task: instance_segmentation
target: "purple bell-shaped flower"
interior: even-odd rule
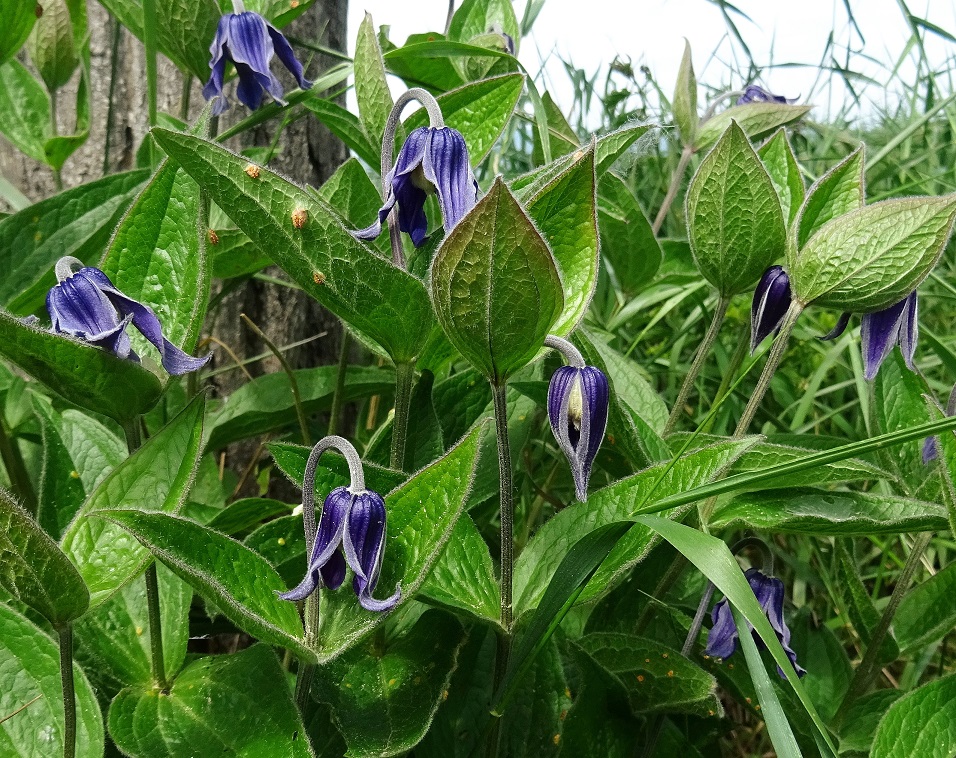
[[[254,111],[262,104],[263,92],[268,92],[279,104],[283,104],[283,86],[272,73],[270,67],[273,56],[277,55],[279,59],[292,74],[302,89],[311,88],[312,82],[304,78],[302,66],[285,37],[259,14],[244,10],[241,0],[233,0],[234,13],[226,13],[221,17],[210,51],[212,56],[210,62],[211,75],[202,92],[206,100],[213,100],[213,115],[219,115],[230,106],[223,90],[226,62],[233,61],[239,78],[236,95],[240,101]]]
[[[162,365],[169,374],[178,375],[199,369],[207,363],[211,355],[200,358],[191,357],[164,337],[160,321],[151,308],[127,296],[115,287],[102,271],[94,267],[84,267],[82,262],[72,257],[63,257],[56,264],[57,285],[47,293],[46,304],[52,323],[52,332],[69,335],[91,344],[105,348],[121,358],[139,362],[140,358],[132,349],[126,329],[130,322],[159,351]]]
[[[769,334],[777,332],[791,304],[791,292],[788,274],[782,266],[774,265],[767,269],[755,289],[751,313],[751,353]]]
[[[750,568],[744,573],[759,603],[784,650],[798,675],[802,677],[806,672],[797,662],[795,653],[790,646],[791,634],[783,618],[784,586],[780,579],[767,576],[755,568]],[[727,659],[736,652],[739,642],[739,632],[728,600],[724,598],[714,605],[712,614],[713,625],[708,635],[708,640],[704,655],[723,659]],[[763,641],[748,622],[747,626],[758,646],[765,649]],[[786,678],[784,673],[778,665],[779,676]]]
[[[796,102],[798,98],[789,99],[785,97],[773,94],[759,86],[751,84],[746,87],[743,93],[737,98],[736,105],[742,105],[752,103],[769,103],[792,104]]]
[[[446,235],[477,203],[478,185],[471,168],[467,147],[463,136],[454,128],[426,126],[413,130],[404,143],[393,166],[384,177],[385,199],[374,223],[366,228],[352,233],[356,238],[367,240],[375,239],[382,232],[382,225],[397,202],[399,230],[410,235],[415,247],[422,245],[427,232],[427,220],[424,207],[427,195],[434,192],[437,196]]]

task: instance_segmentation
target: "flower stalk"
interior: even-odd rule
[[[407,460],[407,437],[409,418],[409,413],[415,370],[415,364],[411,362],[401,362],[396,365],[394,412],[390,454],[390,467],[396,470],[405,471]]]
[[[75,758],[77,725],[75,690],[73,672],[73,636],[71,624],[66,624],[58,629],[60,668],[64,717],[63,754],[64,758]]]

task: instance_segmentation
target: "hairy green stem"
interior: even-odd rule
[[[737,344],[726,369],[722,372],[723,376],[714,399],[714,406],[721,404],[731,389],[731,385],[749,350],[750,338],[750,323],[744,323],[737,338]],[[700,429],[701,433],[707,433],[713,425],[716,415],[706,420]]]
[[[787,347],[791,333],[796,322],[803,309],[803,305],[794,301],[785,315],[768,357],[764,368],[751,397],[739,421],[733,437],[738,438],[746,435]]]
[[[711,351],[724,320],[730,303],[730,297],[721,295],[715,307],[710,325],[695,354],[693,361],[683,382],[669,417],[662,433],[665,437],[673,431],[693,388],[694,383]]]
[[[39,502],[23,458],[15,440],[4,419],[0,417],[0,456],[8,475],[14,494],[18,496],[24,507],[35,517],[38,513]]]
[[[337,435],[342,409],[344,403],[345,383],[351,340],[350,336],[343,323],[342,327],[340,352],[338,361],[335,386],[332,400],[327,435]]]
[[[180,117],[182,121],[188,121],[190,104],[190,100],[192,85],[192,75],[187,73],[183,75],[183,80],[180,103]]]
[[[415,364],[411,362],[398,362],[395,368],[395,388],[394,411],[390,456],[390,465],[392,469],[406,471],[406,453],[409,412],[415,369]]]
[[[301,437],[302,443],[307,446],[311,445],[311,439],[309,434],[307,421],[302,403],[299,387],[293,369],[282,352],[246,314],[242,313],[240,317],[244,322],[264,343],[280,363],[281,367],[288,377]]]
[[[158,578],[155,560],[147,568],[145,574],[150,641],[152,674],[154,682],[163,692],[167,691],[169,686],[166,675],[162,637],[161,617]]]
[[[118,19],[114,19],[111,44],[110,71],[110,79],[108,92],[103,164],[102,172],[104,176],[110,173],[110,167],[111,136],[115,123],[115,90],[118,77],[119,59],[119,49],[123,28]]]
[[[506,397],[506,384],[492,385],[499,466],[500,498],[500,519],[501,535],[500,539],[501,587],[501,624],[505,631],[510,634],[512,622],[512,595],[514,552],[514,506],[512,464],[509,439]]]
[[[60,668],[64,714],[63,757],[68,758],[74,758],[76,745],[76,705],[73,672],[73,640],[72,627],[69,623],[58,629]]]
[[[652,226],[653,233],[657,235],[661,228],[669,210],[677,196],[682,180],[684,174],[689,164],[694,152],[690,146],[685,146],[682,151],[676,168],[664,199]]]
[[[158,48],[157,29],[156,0],[143,0],[142,6],[143,14],[143,41],[145,49],[145,55],[147,86],[147,97],[148,119],[149,127],[157,125],[157,52]]]
[[[882,645],[901,602],[905,596],[916,570],[920,563],[923,553],[933,537],[930,531],[918,535],[896,583],[890,598],[873,632],[862,661],[856,670],[846,694],[832,722],[833,727],[839,728],[849,708],[869,687],[879,667],[879,656]]]

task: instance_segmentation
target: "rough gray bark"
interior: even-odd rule
[[[88,0],[91,61],[92,120],[90,138],[66,163],[62,172],[63,187],[71,187],[134,166],[136,152],[148,129],[144,51],[141,42],[119,27],[97,0]],[[224,298],[217,312],[210,314],[206,324],[216,339],[228,345],[241,360],[267,351],[261,341],[240,323],[239,314],[244,312],[280,347],[324,333],[322,337],[286,353],[293,368],[335,363],[341,332],[336,319],[300,291],[252,279]],[[310,115],[288,124],[278,140],[278,155],[270,165],[296,181],[320,185],[347,157],[347,149]],[[336,49],[346,50],[347,0],[319,0],[286,30],[290,35]],[[32,200],[42,199],[56,192],[51,170],[18,152],[0,137],[0,173]],[[160,55],[158,83],[158,107],[160,111],[180,116],[184,79],[178,70]],[[58,114],[61,133],[71,133],[77,77],[60,92]],[[272,144],[278,123],[271,122],[230,142],[233,148]],[[241,473],[259,445],[236,445],[228,451],[228,466]],[[239,370],[216,375],[215,388],[220,397],[228,395],[247,380]],[[189,119],[195,119],[202,107],[201,82],[191,82]],[[253,376],[282,369],[272,357],[246,366]],[[247,115],[244,107],[232,98],[233,108],[221,118],[221,129]],[[335,62],[315,55],[305,73],[313,79]],[[213,362],[219,367],[233,363],[225,351],[219,349]],[[296,85],[278,63],[274,69],[288,89]],[[112,112],[108,107],[111,82],[113,86]],[[282,277],[277,268],[268,273]]]

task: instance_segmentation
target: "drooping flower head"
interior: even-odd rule
[[[175,376],[202,368],[212,356],[193,358],[164,338],[159,320],[151,308],[127,296],[116,288],[102,271],[94,267],[84,267],[82,262],[72,257],[63,257],[56,264],[57,285],[47,293],[46,304],[52,323],[52,331],[72,336],[85,342],[105,348],[121,358],[139,362],[140,358],[132,349],[126,329],[130,323],[159,351],[164,369]]]
[[[917,294],[915,290],[904,299],[880,311],[864,314],[861,319],[861,336],[865,379],[870,380],[875,378],[880,366],[894,346],[898,344],[907,367],[915,371],[914,358],[918,334],[918,309]],[[827,340],[836,338],[844,332],[849,321],[850,313],[843,313],[835,328],[821,339]]]
[[[382,232],[382,225],[397,203],[399,230],[409,234],[416,248],[422,244],[427,232],[427,220],[424,207],[427,195],[433,192],[437,195],[446,235],[473,208],[477,200],[478,185],[471,168],[467,147],[463,136],[453,128],[427,126],[413,130],[404,143],[393,166],[384,177],[385,198],[376,220],[371,226],[353,233],[358,239],[373,240]]]
[[[755,568],[750,568],[744,573],[761,607],[797,674],[802,677],[806,672],[797,662],[795,653],[790,646],[791,634],[783,618],[784,585],[780,579],[768,576]],[[739,633],[728,599],[724,598],[714,605],[712,613],[713,625],[708,635],[708,642],[703,654],[716,658],[727,659],[736,652],[739,644]],[[759,648],[766,649],[763,641],[748,621],[747,626]],[[786,678],[785,674],[778,665],[778,672],[782,678]]]
[[[925,439],[922,448],[922,463],[926,465],[939,457],[939,444],[936,436],[932,436]],[[945,409],[945,415],[951,417],[956,415],[956,385],[954,385],[949,397],[947,405]]]
[[[604,437],[608,418],[609,386],[607,378],[599,368],[584,365],[583,358],[573,345],[564,340],[548,335],[544,344],[559,350],[574,364],[559,368],[552,376],[548,392],[548,412],[550,424],[556,440],[569,462],[578,500],[586,502],[588,481],[593,463]]]
[[[370,611],[382,612],[392,609],[401,599],[401,590],[398,586],[391,597],[380,601],[372,596],[379,579],[384,551],[386,520],[385,505],[381,496],[373,491],[365,489],[358,455],[350,444],[341,437],[325,437],[314,447],[307,466],[303,489],[303,511],[307,539],[312,545],[306,575],[300,584],[291,591],[279,594],[280,598],[292,601],[303,600],[322,586],[336,591],[344,582],[347,567],[353,571],[353,588],[361,606]],[[318,458],[328,447],[335,447],[345,454],[353,474],[351,486],[335,488],[326,498],[315,535],[310,534],[314,525],[314,477]]]
[[[278,102],[283,105],[283,87],[271,71],[270,67],[273,56],[277,55],[279,59],[292,74],[302,89],[311,88],[312,82],[304,78],[302,66],[285,37],[259,14],[244,10],[241,0],[233,0],[234,13],[226,13],[220,19],[215,37],[210,48],[211,56],[210,62],[211,76],[203,90],[205,100],[214,100],[213,113],[218,116],[230,106],[223,90],[226,62],[231,61],[235,66],[239,80],[235,96],[253,111],[262,104],[263,92],[267,92]]]
[[[751,315],[751,353],[769,334],[777,332],[791,304],[791,293],[788,274],[782,266],[776,265],[767,269],[756,287],[753,299]]]
[[[743,93],[737,98],[736,105],[742,105],[750,103],[759,103],[764,102],[786,104],[791,104],[796,102],[798,98],[789,99],[782,96],[775,95],[764,89],[756,85],[751,84],[747,86]]]

